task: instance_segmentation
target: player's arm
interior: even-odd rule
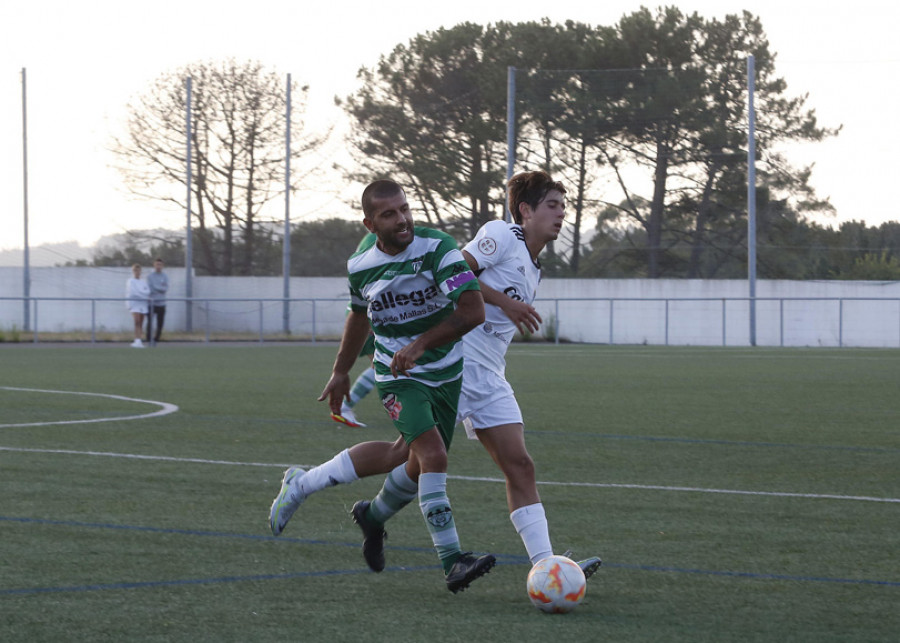
[[[349,400],[349,396],[351,385],[349,375],[350,370],[356,361],[369,333],[369,322],[365,311],[352,309],[347,316],[340,346],[333,367],[331,376],[320,396],[316,399],[321,402],[327,398],[332,413],[339,414],[342,402],[345,398]]]
[[[534,307],[524,302],[514,299],[499,291],[485,284],[479,279],[479,284],[483,294],[484,303],[496,306],[501,309],[504,313],[514,324],[523,335],[527,332],[536,333],[539,329],[542,319]],[[461,251],[471,270],[477,275],[480,269],[476,259],[465,250]]]
[[[395,377],[399,374],[408,375],[408,370],[414,367],[417,361],[427,350],[438,347],[458,339],[484,321],[484,301],[479,290],[471,289],[461,293],[456,303],[456,308],[450,315],[421,335],[414,341],[396,352],[393,357],[391,364],[391,371]]]

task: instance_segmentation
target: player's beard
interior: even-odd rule
[[[390,234],[386,236],[382,244],[385,248],[399,253],[406,249],[412,242],[414,238],[414,229],[411,222],[404,228],[399,228],[392,230]]]

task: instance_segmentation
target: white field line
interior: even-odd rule
[[[863,502],[900,503],[900,498],[843,495],[835,494],[821,494],[740,490],[694,487],[608,483],[538,481],[539,485],[552,486],[644,490],[649,491],[684,492],[789,498],[835,500]],[[106,452],[10,447],[0,446],[0,452],[18,452],[107,457],[154,461],[161,461],[234,466],[267,467],[283,469],[289,466],[300,466],[306,469],[313,465],[300,465],[281,463],[242,462],[193,458],[187,458]],[[478,482],[505,483],[505,479],[492,477],[455,476],[450,474],[449,479]]]
[[[85,392],[50,390],[0,386],[1,390],[32,392],[52,394],[77,395],[99,397],[153,405],[161,408],[154,412],[136,415],[61,421],[9,424],[0,424],[0,428],[45,426],[54,425],[62,425],[118,421],[142,419],[166,415],[178,411],[180,407],[169,403],[108,394]]]

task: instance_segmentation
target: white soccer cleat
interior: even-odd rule
[[[271,505],[269,522],[271,531],[276,536],[280,535],[293,515],[305,499],[300,489],[300,480],[306,474],[305,470],[299,467],[289,467],[284,475],[280,492]]]
[[[136,348],[143,348],[144,346],[142,340],[138,338],[133,341],[130,346]]]
[[[366,427],[367,425],[358,421],[354,413],[352,408],[343,402],[340,415],[331,414],[332,419],[336,421],[347,425],[351,427]]]

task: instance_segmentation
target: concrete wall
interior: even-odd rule
[[[536,306],[545,321],[545,332],[556,327],[562,340],[593,343],[750,346],[750,305],[746,280],[597,280],[545,279]],[[756,344],[762,346],[849,346],[900,347],[900,282],[784,281],[757,281]],[[285,323],[282,277],[193,277],[193,306],[185,301],[185,270],[169,269],[170,289],[166,326],[170,332],[185,331],[189,319],[194,332],[282,334]],[[31,270],[31,297],[38,300],[36,312],[32,312],[31,326],[49,332],[94,331],[100,333],[129,333],[131,318],[124,305],[125,284],[131,272],[128,268],[72,268],[35,268]],[[348,297],[344,278],[296,278],[290,279],[289,327],[292,337],[340,336]],[[23,328],[24,306],[21,300],[0,299],[0,329]],[[0,268],[0,298],[22,297],[23,288],[21,268]],[[59,301],[52,298],[76,298],[82,301]]]

